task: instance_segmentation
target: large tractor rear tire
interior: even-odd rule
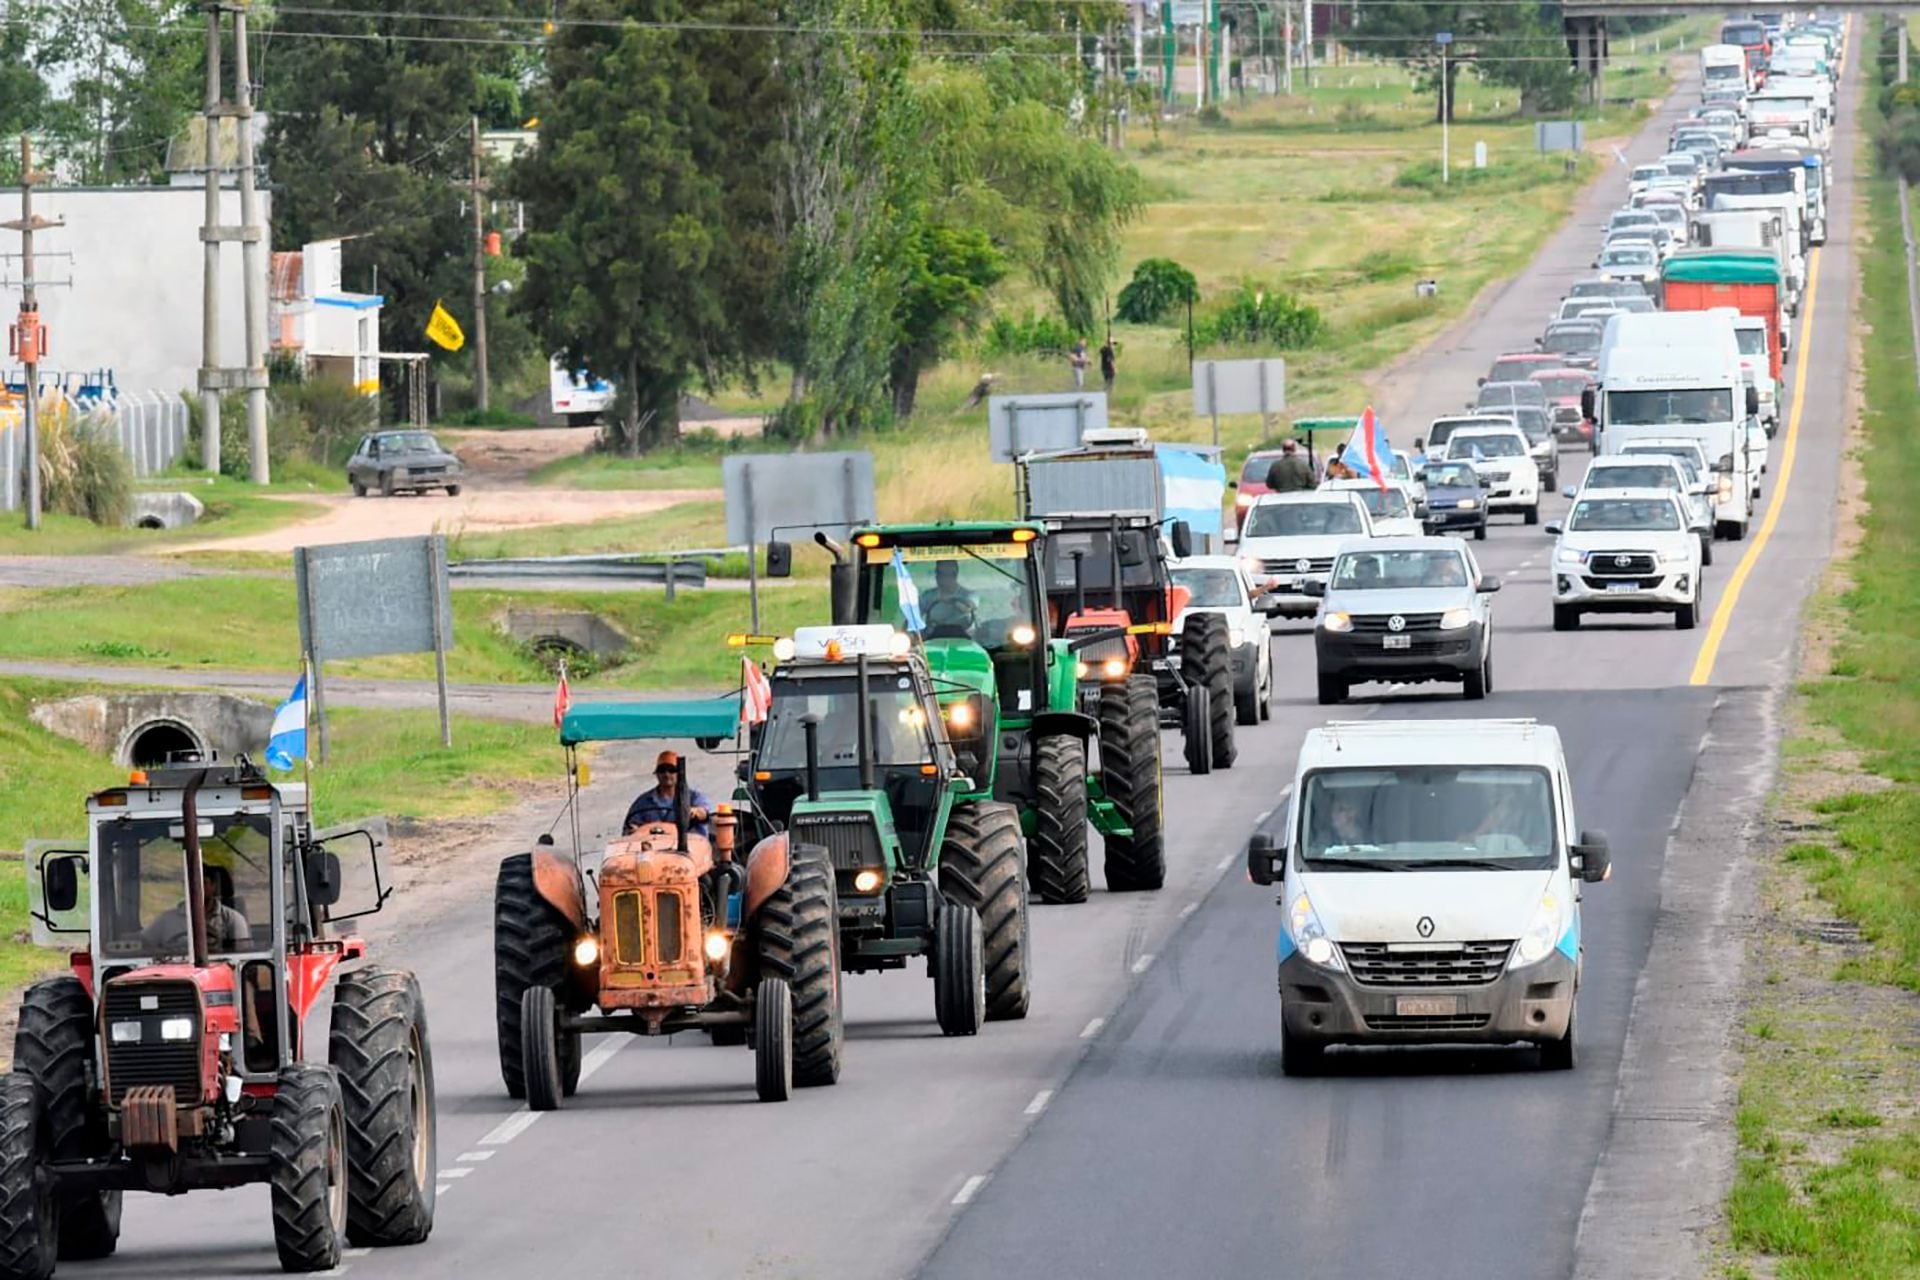
[[[494,933],[497,1042],[502,1076],[510,1098],[526,1097],[521,1029],[522,996],[527,989],[537,985],[558,991],[565,980],[571,934],[566,921],[536,890],[530,854],[518,854],[502,860],[496,883]],[[570,1097],[577,1087],[580,1061],[579,1036],[573,1033],[559,1046],[563,1094]]]
[[[13,1071],[32,1077],[40,1086],[48,1131],[50,1158],[57,1161],[81,1160],[103,1156],[109,1147],[105,1112],[91,1103],[88,1076],[93,1057],[94,1004],[78,977],[60,976],[37,983],[26,992],[21,1005],[13,1058]],[[59,1259],[69,1261],[105,1258],[115,1251],[121,1223],[122,1192],[65,1190],[59,1194]]]
[[[1141,676],[1103,690],[1099,707],[1101,769],[1105,793],[1133,834],[1129,836],[1104,835],[1105,875],[1109,891],[1159,890],[1166,879],[1162,802],[1162,780],[1157,691],[1151,676]]]
[[[757,1096],[763,1101],[778,1102],[789,1100],[794,1084],[794,1011],[790,988],[783,978],[769,974],[760,978],[757,986],[755,1004],[755,1075]]]
[[[936,1021],[945,1036],[968,1036],[977,1034],[984,1022],[986,998],[983,933],[977,912],[970,906],[947,900],[936,912],[931,969],[935,990]]]
[[[296,1272],[327,1271],[339,1266],[348,1218],[349,1183],[345,1113],[337,1077],[331,1067],[297,1062],[278,1073],[270,1124],[268,1169],[275,1245],[283,1271]]]
[[[803,1088],[836,1084],[841,1070],[844,1034],[840,978],[837,887],[825,850],[795,844],[787,879],[761,909],[757,920],[761,973],[783,979],[791,999],[790,1031],[792,1084]]]
[[[1206,686],[1210,694],[1207,727],[1211,741],[1211,761],[1215,768],[1230,769],[1236,761],[1234,681],[1231,636],[1225,617],[1218,613],[1189,614],[1184,626],[1181,645],[1182,673],[1189,683]]]
[[[1028,844],[1028,872],[1033,893],[1044,903],[1068,904],[1086,901],[1089,891],[1086,767],[1086,744],[1075,736],[1053,735],[1036,740],[1033,761],[1036,806],[1033,835]]]
[[[1027,886],[1022,861],[1023,846],[1017,809],[1007,803],[983,802],[957,806],[949,817],[940,863],[940,886],[946,898],[972,906],[979,916],[982,934],[987,1020],[1016,1020],[1025,1018],[1030,1006],[1030,924]],[[1084,805],[1084,783],[1080,794]]]
[[[0,1077],[0,1274],[19,1280],[44,1280],[53,1275],[58,1255],[59,1203],[52,1179],[43,1172],[42,1165],[52,1157],[40,1087],[32,1077],[15,1071]]]
[[[329,1035],[329,1060],[337,1072],[346,1115],[348,1154],[348,1242],[355,1246],[394,1246],[418,1244],[430,1235],[434,1219],[437,1164],[435,1087],[424,1000],[417,980],[411,972],[367,967],[341,977],[334,996]]]

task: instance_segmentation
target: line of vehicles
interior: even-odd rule
[[[1650,255],[1576,286],[1540,348],[1501,357],[1466,414],[1440,418],[1380,475],[1292,493],[1241,493],[1228,553],[1218,452],[1109,431],[1017,465],[1018,519],[868,526],[816,541],[831,558],[831,621],[784,636],[740,636],[742,687],[716,698],[571,705],[559,723],[567,802],[561,823],[498,867],[493,926],[495,1029],[503,1091],[538,1111],[560,1107],[581,1085],[584,1035],[693,1033],[752,1050],[754,1092],[769,1102],[840,1078],[844,974],[925,967],[938,1029],[962,1037],[1032,1008],[1032,900],[1071,905],[1089,897],[1094,836],[1110,892],[1158,891],[1167,879],[1162,728],[1176,732],[1190,774],[1233,767],[1237,730],[1268,718],[1274,685],[1269,618],[1312,617],[1320,702],[1340,702],[1359,680],[1459,680],[1469,700],[1493,691],[1493,579],[1474,554],[1494,514],[1537,525],[1565,443],[1593,451],[1553,557],[1555,626],[1598,610],[1664,608],[1692,626],[1713,538],[1744,536],[1787,389],[1781,363],[1826,171],[1820,123],[1793,164],[1739,168],[1750,134],[1723,152],[1676,134],[1676,151],[1707,162],[1650,175],[1630,210],[1681,209],[1612,227],[1606,250]],[[424,996],[412,973],[375,964],[352,922],[385,904],[378,829],[315,830],[305,786],[277,779],[246,761],[182,760],[91,796],[86,845],[32,844],[25,859],[35,940],[70,951],[72,972],[30,988],[0,1100],[0,1277],[45,1278],[59,1261],[112,1254],[126,1190],[169,1194],[266,1182],[277,1255],[287,1271],[332,1270],[346,1247],[418,1244],[432,1232],[437,1161],[432,1061]],[[1246,851],[1250,879],[1278,889],[1282,1064],[1291,1075],[1315,1070],[1338,1043],[1531,1042],[1548,1069],[1574,1066],[1582,954],[1579,889],[1610,874],[1606,836],[1578,826],[1565,752],[1555,728],[1524,719],[1374,720],[1309,730],[1275,826],[1256,832]],[[595,841],[582,832],[589,743],[691,741],[735,766],[729,802],[696,811],[685,758],[663,752],[674,812]],[[1837,67],[1843,27],[1815,20],[1768,40],[1768,87],[1792,89],[1813,34]],[[1750,129],[1752,64],[1743,84],[1708,87]],[[305,1026],[323,1005],[332,1019],[324,1051]],[[1765,415],[1761,374],[1781,389]]]

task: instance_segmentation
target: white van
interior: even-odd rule
[[[1280,885],[1278,957],[1282,1067],[1289,1076],[1313,1072],[1330,1044],[1534,1043],[1546,1069],[1569,1069],[1575,1064],[1576,1002],[1583,957],[1579,885],[1608,879],[1611,859],[1604,834],[1578,830],[1567,764],[1557,730],[1529,719],[1334,722],[1307,732],[1279,833],[1256,832],[1248,846],[1249,875],[1257,885]]]

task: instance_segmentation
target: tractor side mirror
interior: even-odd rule
[[[316,846],[304,860],[306,875],[308,900],[315,905],[327,908],[336,905],[341,898],[343,874],[339,856]]]
[[[1610,878],[1611,866],[1609,842],[1603,831],[1582,830],[1580,838],[1571,851],[1576,863],[1574,868],[1584,882],[1591,883],[1603,882]]]
[[[790,577],[792,572],[792,547],[790,543],[776,540],[766,543],[766,572],[768,577],[782,579]]]
[[[1193,542],[1191,528],[1185,520],[1174,520],[1170,527],[1170,542],[1176,558],[1185,559],[1193,554]]]
[[[74,854],[51,858],[45,863],[43,872],[45,904],[49,912],[61,913],[73,910],[78,905],[79,891],[78,860]]]
[[[1262,831],[1257,831],[1249,837],[1247,852],[1247,865],[1249,878],[1255,885],[1271,886],[1279,877],[1279,855],[1284,851],[1276,851],[1271,835]]]
[[[380,911],[391,889],[382,883],[379,865],[379,850],[386,838],[385,819],[374,819],[364,824],[322,832],[302,851],[303,877],[310,904],[324,909],[324,917],[330,921],[346,920]]]

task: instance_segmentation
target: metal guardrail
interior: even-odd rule
[[[647,552],[587,554],[534,557],[463,560],[447,566],[451,578],[506,578],[531,580],[596,579],[663,586],[666,600],[672,600],[678,587],[705,588],[708,575],[708,561],[737,553],[744,554],[747,549],[743,546]]]

